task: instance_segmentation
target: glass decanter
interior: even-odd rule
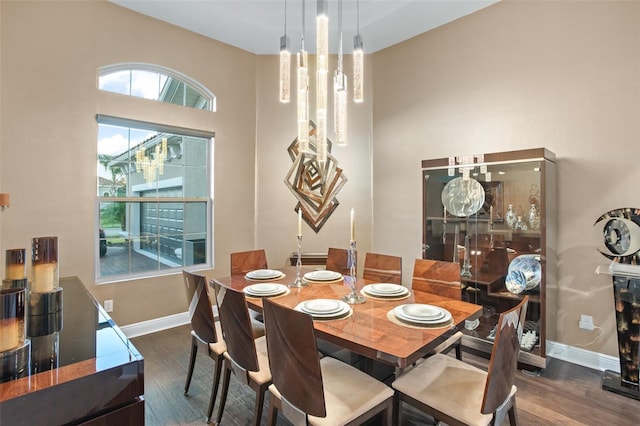
[[[540,218],[539,211],[536,205],[537,204],[531,204],[531,205],[528,216],[528,220],[530,229],[535,230],[539,230],[540,228]]]

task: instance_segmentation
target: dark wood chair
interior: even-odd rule
[[[269,369],[265,336],[254,339],[251,320],[248,307],[244,293],[225,288],[214,282],[214,287],[220,320],[227,348],[224,354],[226,367],[224,376],[220,403],[215,423],[220,425],[228,392],[230,377],[232,371],[241,383],[248,386],[256,392],[256,396],[253,425],[258,426],[261,418],[265,393],[271,382],[271,374]]]
[[[365,256],[365,260],[363,274],[364,279],[372,280],[378,282],[402,284],[402,257],[367,252]]]
[[[199,345],[204,347],[208,356],[214,360],[215,368],[210,400],[207,415],[207,423],[211,418],[218,390],[226,345],[222,338],[223,334],[219,322],[215,321],[209,294],[206,277],[183,271],[183,276],[187,298],[189,305],[188,309],[192,329],[191,333],[192,337],[190,360],[184,392],[187,396],[193,374],[196,357]]]
[[[230,263],[231,275],[240,274],[245,274],[253,270],[262,269],[268,269],[266,255],[264,248],[255,250],[231,253],[230,258]]]
[[[269,360],[274,383],[269,387],[271,396],[269,410],[268,425],[276,424],[278,410],[293,424],[328,425],[354,425],[361,424],[382,412],[383,423],[389,426],[392,422],[393,390],[389,387],[356,368],[330,357],[320,359],[317,351],[313,323],[311,316],[280,305],[268,299],[263,299],[267,344],[270,355]]]
[[[348,249],[329,248],[327,257],[326,268],[328,270],[337,272],[343,275],[350,275],[350,269],[348,259]],[[357,251],[356,253],[356,260],[357,258]]]
[[[436,294],[454,299],[461,300],[462,296],[460,269],[459,263],[455,262],[440,261],[428,259],[415,259],[412,281],[412,290]],[[461,360],[462,356],[461,341],[463,336],[462,332],[456,332],[435,348],[433,353],[446,352],[453,348],[455,350],[457,359]]]
[[[231,275],[241,274],[245,274],[251,271],[259,269],[267,269],[268,267],[265,249],[257,249],[253,250],[240,252],[233,252],[230,256],[230,265]],[[250,311],[255,336],[258,337],[264,335],[264,327],[262,323],[262,315],[255,311]]]
[[[495,339],[487,372],[444,354],[437,354],[425,359],[395,380],[392,385],[396,392],[394,404],[398,424],[401,424],[400,413],[401,403],[406,403],[449,425],[502,425],[508,414],[511,426],[517,424],[515,395],[517,390],[515,382],[521,335],[529,297],[525,296],[515,307],[502,313],[498,320]]]

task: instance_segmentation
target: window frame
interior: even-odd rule
[[[97,125],[107,125],[140,129],[183,136],[206,139],[207,156],[206,161],[206,196],[161,197],[159,193],[154,197],[134,197],[129,193],[124,196],[105,196],[95,191],[96,218],[95,233],[96,237],[95,252],[95,284],[103,284],[129,281],[147,278],[178,274],[184,269],[193,270],[213,268],[214,251],[213,210],[214,184],[213,175],[215,132],[166,124],[97,113],[95,117]],[[206,203],[205,211],[206,241],[206,262],[193,265],[184,265],[185,258],[181,266],[160,266],[156,269],[148,271],[105,276],[101,272],[100,241],[100,219],[101,215],[100,206],[106,202],[121,202],[131,205],[137,204],[141,207],[143,203]],[[99,77],[113,72],[141,70],[167,75],[192,88],[205,98],[209,109],[198,108],[155,100],[191,110],[215,111],[215,96],[211,91],[192,79],[176,71],[159,65],[139,63],[125,63],[105,66],[98,69],[97,90],[103,93],[108,93],[114,96],[122,95],[122,93],[99,89]],[[149,99],[129,94],[125,95],[135,99]],[[161,188],[161,180],[156,182],[156,189]],[[129,171],[127,179],[127,186],[131,185]],[[156,260],[160,261],[162,254],[158,251]],[[99,141],[96,133],[96,147],[98,147]],[[128,212],[135,210],[127,207]],[[95,180],[99,185],[99,176]],[[185,248],[183,239],[183,254]],[[131,226],[129,221],[126,226]]]

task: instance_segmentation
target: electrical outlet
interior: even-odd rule
[[[582,329],[591,331],[594,330],[593,317],[588,315],[582,314],[579,323],[579,328]]]
[[[106,312],[113,312],[113,300],[111,299],[104,301],[104,308]]]

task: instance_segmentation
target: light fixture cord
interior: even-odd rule
[[[360,35],[359,28],[359,0],[356,1],[357,7],[357,34]]]
[[[302,29],[301,46],[301,50],[304,50],[304,39],[306,30],[305,19],[305,0],[302,0]]]
[[[340,0],[339,3],[338,23],[339,25],[339,43],[338,66],[338,73],[341,74],[342,72],[343,53],[342,48],[343,41],[342,38],[343,34],[342,33],[342,0]]]

